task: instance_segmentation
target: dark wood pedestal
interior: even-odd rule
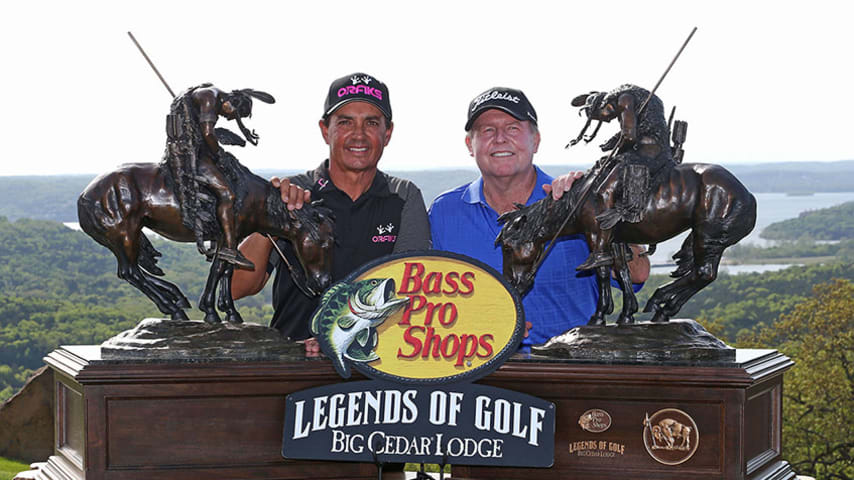
[[[284,361],[187,362],[102,360],[98,346],[61,347],[45,358],[56,374],[56,451],[39,473],[39,478],[55,480],[229,479],[376,478],[376,469],[372,464],[296,461],[285,460],[280,456],[287,393],[341,381],[328,360],[296,358]],[[610,365],[538,360],[526,357],[511,360],[481,383],[538,396],[556,403],[555,463],[551,469],[521,469],[454,466],[454,478],[482,478],[689,479],[788,479],[796,477],[781,456],[781,401],[783,372],[793,364],[789,359],[773,350],[741,350],[733,364],[726,366],[680,366]],[[676,466],[658,462],[644,444],[645,416],[656,422],[676,419],[696,432],[691,456]],[[580,428],[579,418],[592,408],[608,412],[610,428],[597,434]],[[684,447],[684,438],[672,433],[651,443],[660,447],[675,439],[674,445]],[[688,419],[666,413],[682,411]]]
[[[548,399],[556,404],[555,462],[551,469],[540,471],[501,468],[456,467],[453,475],[466,478],[547,479],[582,478],[586,480],[693,479],[792,479],[797,477],[781,456],[782,401],[783,373],[794,364],[791,360],[774,350],[738,350],[735,363],[729,366],[669,366],[510,362],[481,382]],[[686,459],[691,450],[670,452],[669,465],[656,460],[649,451],[660,457],[667,457],[665,449],[648,449],[644,442],[646,416],[654,418],[653,424],[662,419],[673,418],[695,430],[696,450]],[[606,411],[611,418],[611,426],[600,434],[585,430],[580,425],[581,415],[595,409]],[[685,414],[695,423],[691,426],[684,416],[671,414],[674,409]],[[648,438],[649,446],[666,445],[666,440],[655,442]],[[674,444],[681,447],[684,438],[676,437]]]

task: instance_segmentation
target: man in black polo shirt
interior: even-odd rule
[[[309,191],[311,200],[321,199],[334,212],[336,245],[333,251],[332,281],[338,281],[368,261],[395,252],[431,248],[430,231],[421,191],[411,182],[388,175],[377,169],[377,164],[394,130],[387,86],[373,77],[362,72],[337,79],[331,84],[319,125],[323,138],[329,146],[329,157],[317,169],[281,181],[283,199],[289,200],[289,208],[299,208],[308,197],[303,190]],[[273,303],[275,311],[271,325],[293,340],[310,338],[309,320],[320,298],[309,298],[295,286],[284,264],[270,242],[259,234],[253,234],[240,245],[240,252],[257,265],[267,265],[267,269],[258,268],[254,271],[235,271],[232,283],[232,294],[235,299],[254,294],[261,290],[274,270]],[[294,259],[291,244],[280,239],[277,244],[284,253]],[[315,350],[309,341],[306,346],[308,351]]]

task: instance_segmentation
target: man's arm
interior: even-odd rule
[[[241,242],[238,249],[242,254],[256,266],[255,270],[234,269],[232,276],[231,293],[233,299],[235,300],[258,293],[263,289],[270,276],[266,269],[272,249],[272,245],[269,239],[258,233],[253,233]]]
[[[637,284],[644,283],[649,278],[651,269],[650,264],[649,257],[640,255],[643,251],[640,245],[632,244],[630,246],[633,253],[633,259],[628,264],[628,266],[632,283]]]
[[[232,278],[232,286],[231,293],[234,300],[256,294],[263,289],[270,276],[266,269],[273,247],[269,239],[258,233],[253,233],[240,244],[239,249],[242,254],[256,265],[255,270],[251,271],[240,269],[235,269]],[[270,183],[275,187],[280,189],[282,201],[287,204],[289,210],[300,209],[306,202],[310,202],[310,191],[290,182],[290,180],[273,177]]]

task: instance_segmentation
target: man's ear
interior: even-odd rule
[[[387,146],[391,138],[394,125],[393,122],[389,122],[388,128],[386,130],[384,140],[384,147]]]
[[[541,138],[539,131],[537,131],[535,135],[534,141],[533,152],[531,153],[537,153]]]
[[[465,142],[467,147],[470,154],[470,156],[474,157],[474,155],[472,145],[471,135],[467,134],[465,138]]]
[[[328,127],[326,123],[325,123],[323,119],[319,120],[319,125],[323,139],[327,145],[329,144],[328,135]]]

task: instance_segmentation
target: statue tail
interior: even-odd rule
[[[160,252],[156,250],[147,238],[144,233],[140,232],[140,245],[138,261],[139,266],[152,275],[163,276],[164,272],[156,265],[158,257],[163,256]]]

